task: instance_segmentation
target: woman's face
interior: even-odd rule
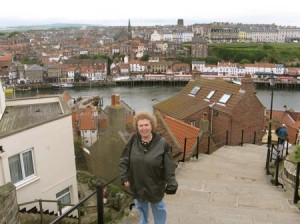
[[[152,130],[152,126],[150,120],[146,119],[142,119],[137,122],[138,131],[142,137],[146,138],[147,137],[151,135]]]

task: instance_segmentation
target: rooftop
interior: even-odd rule
[[[24,130],[58,119],[68,115],[70,115],[71,111],[66,103],[61,96],[52,96],[50,97],[39,97],[14,100],[10,100],[6,101],[6,108],[3,115],[2,119],[0,121],[0,138]]]

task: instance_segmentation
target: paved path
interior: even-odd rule
[[[265,166],[266,146],[259,146],[246,143],[243,147],[239,146],[225,146],[210,155],[201,154],[198,159],[193,159],[184,163],[180,163],[176,171],[177,179],[179,183],[179,187],[176,195],[171,196],[167,195],[165,199],[168,209],[167,224],[276,224],[300,224],[300,210],[292,203],[292,199],[284,191],[281,187],[275,187],[270,183],[271,177],[265,174]],[[129,215],[128,219],[124,219],[123,223],[138,223],[137,213],[134,209]],[[150,223],[153,223],[152,218]]]

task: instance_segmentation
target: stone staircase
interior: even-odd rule
[[[53,214],[46,214],[44,213],[42,217],[43,217],[43,222],[41,222],[41,217],[40,213],[36,210],[35,212],[34,209],[27,212],[25,211],[19,212],[20,222],[20,224],[40,224],[42,223],[47,224],[51,222],[57,218],[57,216]],[[60,223],[63,224],[79,224],[78,219],[74,218],[68,218],[70,217],[66,218]]]
[[[225,146],[210,155],[200,154],[198,159],[193,159],[184,163],[180,163],[176,170],[176,174],[179,185],[176,195],[166,195],[165,200],[167,204],[168,212],[167,224],[174,224],[185,223],[196,224],[280,224],[284,223],[295,224],[300,224],[300,211],[297,206],[293,204],[291,195],[288,195],[282,187],[277,187],[271,184],[271,180],[272,176],[266,175],[265,166],[267,147],[263,145],[244,144],[244,146]],[[121,223],[137,223],[138,217],[136,210],[133,209],[125,219]],[[153,223],[152,216],[150,223]]]

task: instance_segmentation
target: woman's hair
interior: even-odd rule
[[[152,128],[152,130],[155,130],[157,125],[156,117],[155,116],[150,114],[151,113],[144,111],[140,111],[142,112],[139,112],[134,116],[133,121],[133,126],[136,131],[138,130],[137,124],[139,120],[141,120],[146,119],[150,121]]]

